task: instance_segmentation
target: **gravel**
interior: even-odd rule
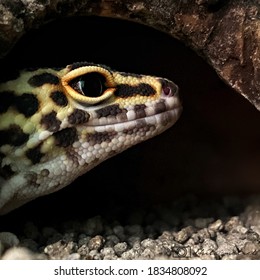
[[[61,259],[74,260],[83,259],[88,260],[145,259],[223,259],[227,260],[246,259],[260,259],[260,207],[260,197],[251,197],[244,199],[226,197],[215,200],[200,200],[195,197],[188,197],[177,200],[171,205],[159,205],[149,210],[142,209],[125,217],[125,221],[132,221],[129,223],[109,218],[105,215],[63,221],[54,225],[47,225],[40,226],[36,223],[27,221],[21,231],[13,232],[1,232],[0,237],[0,254],[2,259]]]

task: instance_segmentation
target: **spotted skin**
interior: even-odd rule
[[[114,71],[106,66],[83,62],[73,64],[59,70],[46,68],[33,70],[23,70],[17,78],[0,84],[0,214],[6,213],[33,199],[56,191],[62,188],[103,161],[138,143],[150,138],[162,132],[174,124],[179,117],[182,109],[177,86],[171,81],[161,78],[150,76],[131,74]]]

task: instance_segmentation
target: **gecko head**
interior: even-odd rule
[[[35,198],[58,190],[69,184],[78,177],[108,158],[115,155],[132,146],[159,134],[174,124],[180,116],[182,109],[177,86],[172,82],[163,78],[144,75],[139,75],[114,71],[105,66],[91,63],[75,63],[62,69],[51,69],[23,70],[18,78],[0,85],[0,212],[7,212]]]

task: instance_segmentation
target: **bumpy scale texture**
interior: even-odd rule
[[[89,63],[75,63],[62,69],[49,69],[23,70],[17,78],[0,84],[0,214],[6,213],[31,200],[43,195],[54,192],[66,186],[78,177],[108,158],[115,155],[136,144],[152,137],[162,132],[174,124],[179,117],[182,109],[178,93],[178,87],[172,82],[166,79],[150,76],[131,74],[114,71],[105,66]]]

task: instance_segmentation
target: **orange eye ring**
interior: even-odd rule
[[[74,99],[80,102],[91,104],[95,104],[105,100],[113,96],[113,94],[115,90],[116,85],[114,81],[114,79],[112,75],[108,70],[98,66],[85,66],[73,70],[66,74],[61,78],[61,81],[62,85],[68,94]],[[73,80],[89,73],[93,73],[94,72],[98,73],[101,75],[105,77],[107,89],[99,96],[97,97],[91,97],[83,95],[75,90],[76,89],[73,89],[69,83]]]

